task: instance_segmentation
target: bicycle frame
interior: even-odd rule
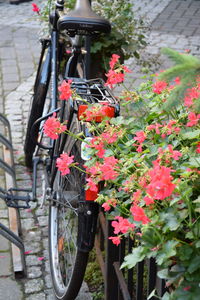
[[[50,111],[46,116],[39,119],[33,125],[40,123],[55,112],[59,112],[59,118],[62,123],[64,120],[64,114],[66,110],[66,101],[62,101],[60,109],[58,106],[58,97],[57,92],[58,88],[57,83],[58,73],[59,52],[60,48],[59,39],[60,34],[57,28],[57,22],[59,18],[58,10],[63,10],[64,6],[64,1],[57,1],[55,12],[50,18],[52,26],[51,39],[43,40],[43,45],[42,56],[39,63],[41,64],[46,48],[48,48],[44,67],[44,73],[42,79],[42,83],[49,85],[50,78],[49,77],[49,73],[51,73],[51,94],[52,96],[50,106]],[[78,248],[80,251],[87,252],[91,250],[94,244],[95,230],[99,208],[97,203],[94,202],[94,197],[90,197],[92,193],[88,193],[84,192],[84,197],[81,196],[79,200],[80,209],[79,213],[80,221],[80,227],[78,231],[79,236],[77,240],[78,244]],[[77,84],[75,78],[81,79],[76,76],[77,66],[79,62],[79,59],[83,54],[85,63],[83,73],[83,79],[81,83],[78,79],[81,85],[87,84],[90,74],[90,48],[91,40],[90,36],[84,36],[76,35],[75,37],[70,39],[73,51],[67,62],[65,70],[64,79],[74,78],[76,84]],[[52,202],[57,201],[55,195],[52,195],[54,181],[57,173],[56,158],[60,156],[61,153],[63,153],[64,147],[72,138],[66,134],[61,134],[57,140],[51,140],[49,147],[46,147],[37,142],[38,146],[45,149],[49,149],[50,158],[46,160],[46,165],[47,177],[49,177],[48,186],[46,190],[46,194]],[[74,101],[68,100],[69,105],[67,121],[67,129],[69,131],[75,114]],[[84,132],[85,137],[92,136],[86,128]],[[35,163],[34,166],[34,173],[36,174],[36,170]],[[82,45],[84,41],[84,50],[82,50]],[[35,185],[36,187],[36,175],[34,179]],[[36,165],[38,161],[35,156]],[[87,200],[86,194],[90,196]],[[77,110],[76,112],[76,119],[77,117]]]
[[[62,11],[64,8],[64,1],[62,0],[56,3],[55,11],[51,16],[50,20],[52,25],[51,38],[42,40],[42,49],[40,61],[38,70],[39,70],[46,48],[48,48],[45,61],[44,70],[42,77],[41,82],[48,86],[50,80],[49,75],[51,73],[51,84],[52,96],[50,106],[50,113],[47,115],[49,116],[58,111],[57,106],[57,92],[58,88],[57,84],[58,72],[58,63],[59,37],[59,33],[57,29],[58,14],[57,11],[60,10]],[[78,35],[73,38],[70,38],[71,44],[73,49],[72,54],[68,60],[66,67],[64,78],[65,79],[76,76],[75,75],[79,57],[83,54],[81,49],[83,40],[85,45],[84,57],[85,63],[83,77],[85,79],[89,79],[90,73],[90,50],[91,40],[90,36],[80,36]],[[69,115],[68,123],[68,127],[70,127],[73,114],[73,105],[71,105]],[[55,147],[55,143],[56,142],[52,141],[50,147],[46,147],[38,143],[41,148],[52,149]],[[42,120],[48,117],[43,118],[41,118],[35,122],[32,130],[34,130],[34,126]],[[65,107],[65,103],[62,103],[61,111],[64,111]],[[51,184],[53,181],[55,176],[52,176]],[[35,84],[37,83],[38,73],[37,74]],[[52,151],[51,156],[51,160],[53,160],[52,156],[54,151]],[[55,163],[53,163],[54,168],[55,170]],[[55,174],[56,170],[52,173]]]

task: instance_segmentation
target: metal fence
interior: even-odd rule
[[[105,294],[105,300],[146,300],[152,291],[155,289],[158,296],[162,296],[165,291],[165,282],[156,276],[157,268],[155,261],[153,259],[145,260],[137,264],[135,268],[121,270],[120,267],[126,255],[131,252],[132,248],[134,245],[134,241],[128,238],[122,240],[119,246],[114,245],[111,240],[108,239],[109,236],[113,236],[113,229],[111,225],[111,221],[106,220],[103,212],[100,212],[99,217],[99,221],[98,232],[96,237],[95,246],[98,261],[104,278]],[[151,300],[156,300],[157,298],[151,296]]]

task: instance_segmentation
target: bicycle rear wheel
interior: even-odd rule
[[[84,276],[87,264],[89,251],[80,251],[77,246],[78,235],[80,226],[85,225],[81,223],[80,210],[80,199],[83,195],[85,182],[84,175],[82,172],[74,168],[71,168],[71,173],[63,177],[58,170],[54,181],[53,194],[54,201],[50,204],[49,223],[49,249],[50,267],[53,286],[56,298],[62,300],[71,300],[75,299],[80,289]],[[70,155],[74,155],[74,161],[79,164],[79,167],[82,168],[83,162],[81,158],[80,147],[80,142],[76,140],[70,147],[71,147]]]
[[[34,87],[34,93],[31,105],[31,107],[28,120],[26,133],[24,146],[25,160],[25,165],[29,168],[33,167],[32,166],[32,161],[33,153],[34,153],[37,142],[40,125],[41,124],[37,124],[34,129],[34,132],[31,131],[33,125],[35,121],[41,117],[43,113],[45,102],[46,97],[49,85],[50,77],[50,50],[51,49],[47,48],[42,51],[42,55],[40,61],[39,68],[36,79]]]

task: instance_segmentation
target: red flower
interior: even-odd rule
[[[115,178],[119,175],[118,172],[114,169],[119,168],[116,165],[118,161],[118,160],[112,156],[110,157],[106,157],[105,156],[103,165],[100,166],[100,169],[102,173],[102,180],[112,180],[117,179]]]
[[[125,73],[131,73],[131,71],[128,67],[124,66],[122,66],[122,70],[123,69]]]
[[[165,88],[166,90],[167,85],[168,86],[167,82],[163,81],[158,81],[154,83],[153,86],[153,92],[157,94],[161,94],[161,93]]]
[[[200,118],[200,114],[196,115],[195,113],[191,112],[190,112],[188,116],[188,119],[191,121],[186,124],[187,127],[191,127],[197,124]]]
[[[103,207],[105,211],[109,211],[111,208],[112,207],[116,207],[117,203],[117,200],[114,198],[112,198],[106,201],[106,202],[102,204],[102,208]]]
[[[174,159],[175,160],[179,160],[179,159],[182,155],[183,154],[179,151],[173,150],[172,145],[168,145],[168,149],[170,153],[170,157]]]
[[[135,133],[136,137],[133,138],[139,142],[139,143],[143,143],[145,141],[146,137],[145,133],[143,132],[145,131],[139,131]]]
[[[119,245],[121,241],[119,240],[122,239],[118,236],[114,236],[116,237],[109,237],[110,241],[111,239],[113,243],[114,244],[118,246]]]
[[[181,77],[176,77],[174,80],[174,82],[178,85],[181,83],[180,78]]]
[[[133,216],[134,220],[138,222],[142,222],[142,224],[146,224],[150,222],[150,219],[146,216],[144,211],[143,208],[136,205],[132,205],[134,206],[131,206],[130,210]]]
[[[193,88],[187,89],[186,94],[184,100],[184,105],[188,107],[189,107],[193,105],[193,100],[198,99],[200,95],[199,87],[191,87]]]
[[[183,290],[186,291],[190,290],[191,288],[191,286],[186,286],[188,287],[184,287]]]
[[[43,129],[44,133],[49,137],[52,139],[57,139],[59,135],[60,134],[66,130],[66,125],[64,125],[55,117],[56,115],[54,112],[53,116],[48,118],[44,124]]]
[[[154,199],[151,198],[147,196],[146,197],[145,195],[144,200],[147,206],[154,203]]]
[[[39,13],[40,11],[40,10],[36,3],[32,3],[32,11]]]
[[[200,142],[198,142],[196,150],[196,153],[200,153]]]
[[[175,184],[172,183],[173,178],[170,173],[172,172],[171,168],[170,168],[156,164],[153,169],[151,169],[148,173],[151,179],[150,183],[147,185],[146,190],[147,193],[151,198],[161,200],[165,199],[167,197],[171,196],[171,195],[175,188]]]
[[[142,191],[138,189],[137,191],[133,193],[132,200],[134,204],[138,204],[139,201],[141,197],[142,193]]]
[[[124,73],[113,71],[115,70],[110,69],[108,73],[106,74],[105,74],[108,78],[105,84],[106,85],[110,87],[111,88],[113,88],[113,85],[120,83],[124,81],[124,77],[125,77]]]
[[[91,191],[96,192],[98,192],[98,187],[96,183],[94,182],[92,177],[87,177],[89,178],[86,178],[87,183]]]
[[[105,142],[109,144],[111,144],[115,142],[118,138],[119,132],[118,133],[118,134],[115,132],[108,131],[103,133],[102,132],[101,136],[104,141]]]
[[[97,150],[99,151],[95,154],[100,158],[103,158],[105,153],[104,144],[101,140],[100,137],[95,137],[90,141],[90,145],[88,145],[88,148],[93,148]]]
[[[120,216],[116,216],[115,219],[118,221],[113,221],[112,224],[111,224],[114,229],[114,233],[116,234],[120,233],[120,232],[124,234],[128,232],[130,230],[134,230],[132,229],[136,226],[135,225],[131,223],[126,219]]]
[[[67,100],[72,96],[72,92],[71,87],[72,80],[68,80],[68,81],[67,83],[64,79],[62,83],[58,88],[58,90],[59,90],[61,94],[60,95],[60,100]]]
[[[74,156],[70,156],[66,153],[62,153],[64,154],[61,154],[59,158],[57,158],[56,162],[56,166],[63,176],[70,173],[70,169],[69,168],[70,166],[73,162]]]
[[[113,69],[116,63],[120,62],[119,61],[120,56],[116,54],[112,54],[112,57],[109,63],[111,69]]]

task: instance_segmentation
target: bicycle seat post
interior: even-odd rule
[[[63,11],[64,7],[64,0],[57,0],[56,3],[56,9]]]

